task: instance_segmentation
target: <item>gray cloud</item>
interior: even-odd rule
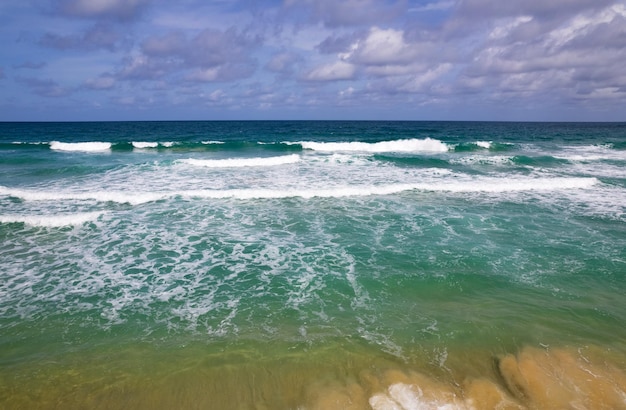
[[[47,33],[41,38],[39,42],[42,46],[63,50],[77,50],[88,51],[101,49],[105,49],[111,51],[115,51],[121,48],[130,41],[124,36],[119,31],[108,25],[101,24],[97,24],[83,33],[79,34],[65,35],[60,35],[52,33]]]
[[[565,96],[575,90],[604,89],[613,89],[615,94],[626,85],[624,81],[623,68],[626,61],[626,49],[624,43],[614,42],[609,39],[626,37],[626,8],[622,5],[615,5],[602,10],[585,12],[574,16],[558,25],[549,25],[544,27],[540,35],[528,41],[516,41],[523,26],[536,24],[533,17],[520,17],[503,26],[495,28],[490,34],[487,41],[464,71],[470,82],[508,91],[517,91],[529,94],[543,90],[561,90]]]
[[[285,75],[293,74],[296,66],[305,60],[298,54],[293,52],[285,51],[274,54],[268,62],[265,67],[269,71]]]
[[[47,63],[43,62],[37,62],[27,61],[20,64],[14,65],[13,67],[17,69],[28,69],[37,70],[45,67]]]
[[[96,78],[89,79],[83,84],[83,88],[87,89],[96,90],[106,90],[111,89],[116,85],[116,80],[114,76],[109,74],[104,74]]]
[[[230,81],[248,77],[253,74],[256,68],[256,62],[251,56],[257,46],[261,45],[262,39],[258,36],[253,36],[237,31],[234,27],[223,31],[212,29],[205,29],[193,37],[189,38],[181,32],[171,32],[161,36],[148,37],[141,45],[141,55],[127,59],[124,67],[120,73],[123,79],[155,79],[170,75],[178,74],[183,76],[185,80],[197,82]]]
[[[259,37],[238,32],[234,27],[223,31],[212,29],[205,29],[190,40],[182,33],[173,32],[161,37],[151,37],[142,43],[142,50],[145,55],[158,58],[173,58],[181,60],[185,65],[193,67],[209,68],[228,63],[239,63],[250,61],[250,55],[255,47],[259,46],[263,40]]]
[[[483,0],[462,0],[458,3],[457,10],[460,15],[472,18],[486,18],[529,15],[539,18],[555,18],[561,16],[570,16],[586,10],[597,10],[615,3],[615,0],[549,0],[511,0],[505,1]]]
[[[58,0],[56,6],[58,12],[66,16],[96,19],[104,19],[124,21],[132,20],[138,18],[145,8],[150,4],[152,0]]]
[[[336,107],[370,110],[417,106],[449,107],[480,102],[481,106],[497,108],[517,103],[538,112],[549,103],[583,110],[588,106],[623,107],[626,100],[626,8],[623,1],[607,0],[434,0],[425,2],[409,0],[278,0],[269,2],[184,0],[178,3],[150,0],[50,0],[55,12],[47,14],[33,8],[6,6],[19,22],[3,33],[9,40],[1,52],[4,66],[3,84],[19,83],[22,87],[5,87],[8,98],[24,98],[16,91],[28,86],[32,103],[37,104],[36,96],[57,97],[79,91],[106,108],[107,100],[155,109],[213,104],[238,110],[245,106],[256,117],[264,115],[253,110],[306,110],[310,107],[321,107],[334,115]],[[41,69],[44,79],[8,76],[12,72]],[[25,9],[28,15],[19,20]]]
[[[406,11],[406,2],[400,0],[392,2],[373,0],[346,0],[342,1],[330,0],[288,0],[284,3],[291,12],[297,11],[307,16],[312,21],[321,21],[325,26],[333,28],[344,26],[358,26],[374,24],[381,24],[391,21]]]
[[[23,78],[18,78],[18,81],[27,86],[36,94],[43,97],[61,97],[69,95],[72,91],[72,90],[62,86],[55,81],[51,79],[27,78],[21,77]]]
[[[353,44],[365,35],[363,32],[355,32],[355,33],[340,35],[339,36],[333,35],[328,37],[318,44],[316,48],[320,53],[324,54],[328,54],[343,53],[349,51],[351,45]]]

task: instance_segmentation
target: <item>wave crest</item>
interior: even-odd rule
[[[61,151],[78,152],[93,152],[110,151],[112,143],[107,142],[87,142],[67,143],[56,141],[52,141],[50,144],[50,149],[55,150]]]
[[[396,152],[448,152],[449,146],[441,141],[430,138],[424,139],[407,139],[388,141],[383,141],[374,143],[358,142],[320,142],[304,141],[300,143],[304,149],[326,152],[366,152],[373,153]]]
[[[61,215],[57,214],[53,215],[4,215],[0,216],[0,223],[23,223],[27,225],[41,227],[52,227],[75,226],[79,226],[87,222],[95,220],[107,212],[97,211],[94,212],[86,212]]]
[[[216,159],[193,159],[193,158],[181,160],[178,162],[190,165],[209,168],[224,168],[251,167],[274,166],[290,164],[298,162],[300,159],[299,155],[295,154],[291,155],[268,157],[240,158]]]

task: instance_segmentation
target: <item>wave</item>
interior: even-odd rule
[[[172,196],[166,194],[155,192],[142,192],[104,191],[78,192],[46,191],[37,190],[15,189],[0,186],[0,195],[18,198],[25,201],[65,201],[69,200],[84,201],[127,203],[133,205],[137,205],[150,202],[154,202]]]
[[[52,150],[64,151],[77,152],[95,152],[110,151],[112,144],[108,142],[83,142],[67,143],[55,141],[51,141],[49,145]]]
[[[71,192],[23,190],[0,187],[0,194],[28,201],[54,201],[71,200],[124,203],[135,205],[179,197],[201,199],[248,199],[319,198],[334,198],[390,195],[410,191],[453,193],[498,193],[534,191],[535,192],[545,192],[589,188],[601,182],[596,178],[592,177],[577,178],[573,177],[504,179],[492,177],[462,180],[442,181],[427,183],[392,184],[382,185],[347,185],[330,188],[269,188],[265,189],[253,188],[241,189],[189,190],[138,192],[111,191]]]
[[[298,162],[300,160],[300,156],[296,154],[288,155],[272,157],[239,158],[217,159],[187,159],[176,161],[178,162],[200,167],[215,168],[240,167],[252,167],[273,166],[290,164]]]
[[[530,166],[540,166],[544,167],[549,166],[555,166],[564,165],[570,162],[566,159],[554,157],[547,155],[537,156],[533,156],[517,155],[510,158],[511,162],[517,165]]]
[[[304,141],[297,143],[304,149],[325,152],[361,152],[374,153],[397,152],[448,152],[449,146],[441,141],[435,139],[428,138],[424,139],[407,139],[388,141],[383,141],[374,143],[358,142],[322,142]]]
[[[139,149],[156,148],[160,145],[159,144],[158,142],[132,142],[132,146],[135,148]]]
[[[515,148],[515,145],[510,143],[501,143],[490,141],[476,141],[472,142],[464,142],[453,145],[451,150],[458,153],[466,152],[485,151],[498,152],[509,151]]]
[[[397,156],[381,154],[375,154],[373,158],[378,161],[382,161],[391,163],[395,165],[406,166],[436,168],[447,168],[450,164],[448,160],[443,159],[430,156]]]
[[[597,145],[577,146],[570,146],[564,147],[564,150],[555,155],[556,158],[567,160],[573,162],[600,161],[605,160],[611,160],[622,161],[626,160],[626,151],[615,148],[614,144],[601,144]]]
[[[106,212],[97,211],[95,212],[87,212],[61,215],[57,214],[53,215],[0,215],[0,223],[23,223],[27,225],[39,227],[52,227],[75,226],[79,226],[87,222],[94,221]]]

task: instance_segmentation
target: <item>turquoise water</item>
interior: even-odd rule
[[[569,124],[418,122],[295,122],[0,123],[0,402],[6,408],[432,408],[488,408],[495,393],[504,408],[554,408],[562,404],[527,380],[569,386],[562,399],[589,408],[626,408],[626,140],[626,124]],[[580,375],[591,372],[608,384],[594,385]]]

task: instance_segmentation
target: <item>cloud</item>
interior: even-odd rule
[[[623,80],[623,67],[626,60],[626,50],[623,46],[624,42],[610,40],[615,38],[626,40],[626,8],[622,5],[614,5],[605,9],[577,14],[557,25],[542,26],[544,29],[540,35],[526,41],[518,41],[519,33],[527,25],[532,26],[536,24],[535,19],[530,17],[519,18],[508,24],[493,30],[483,48],[478,50],[473,60],[467,67],[465,74],[469,77],[479,78],[486,77],[494,88],[504,87],[507,91],[525,88],[529,91],[544,89],[570,89],[593,83],[603,88],[626,86]]]
[[[333,63],[321,65],[306,73],[303,79],[307,81],[329,81],[350,80],[354,78],[356,71],[356,67],[352,64],[342,61],[338,61]]]
[[[233,81],[249,77],[253,74],[255,69],[254,65],[246,64],[226,63],[221,65],[205,69],[200,68],[192,71],[190,74],[185,77],[186,80],[194,82],[226,82]]]
[[[303,58],[299,54],[292,52],[285,51],[278,53],[274,54],[268,62],[265,67],[269,71],[286,75],[294,73],[295,66],[303,61]]]
[[[343,59],[363,64],[372,65],[404,64],[414,61],[418,56],[420,51],[418,47],[406,43],[404,39],[402,30],[390,29],[381,29],[377,27],[373,27],[369,32],[365,38],[354,43],[350,47],[350,51],[342,55]]]
[[[92,79],[88,79],[83,85],[84,88],[95,90],[105,90],[110,89],[114,87],[116,83],[116,79],[111,75],[106,74]]]
[[[493,0],[286,0],[265,2],[185,0],[179,3],[151,0],[45,0],[52,3],[54,13],[44,13],[31,2],[2,5],[4,11],[13,18],[0,30],[6,40],[0,53],[4,66],[3,99],[19,100],[26,87],[32,104],[50,105],[40,97],[58,97],[78,91],[100,103],[105,112],[109,101],[140,103],[147,111],[164,107],[195,107],[210,104],[235,110],[250,109],[250,116],[263,117],[253,110],[271,108],[278,114],[319,107],[335,115],[332,107],[395,112],[395,108],[425,105],[449,107],[480,102],[480,107],[531,107],[545,119],[542,109],[547,103],[582,110],[588,106],[609,107],[615,118],[624,118],[617,108],[626,105],[626,6],[622,0],[512,0],[505,2]],[[40,74],[38,78],[10,76],[14,73]]]
[[[61,97],[69,95],[72,91],[68,88],[64,87],[60,85],[55,81],[51,79],[44,79],[32,78],[19,78],[18,81],[26,85],[36,94],[43,97]]]
[[[220,30],[207,28],[191,37],[182,32],[176,31],[169,32],[159,36],[149,36],[140,44],[140,50],[132,55],[125,58],[121,68],[117,72],[116,76],[123,80],[156,80],[167,79],[172,85],[180,81],[203,82],[232,81],[249,77],[254,73],[257,67],[257,62],[252,56],[256,48],[261,45],[262,41],[261,37],[241,32],[234,28]]]
[[[137,55],[124,57],[123,66],[116,74],[116,77],[123,80],[155,80],[160,79],[171,73],[180,67],[180,64],[175,62],[166,60],[152,59],[142,54]]]
[[[412,12],[416,12],[420,13],[424,12],[439,11],[449,10],[455,6],[456,2],[451,0],[444,0],[442,1],[437,1],[425,4],[420,6],[412,7],[407,11]]]
[[[549,1],[543,0],[511,0],[505,1],[483,0],[460,0],[457,6],[458,13],[469,18],[475,18],[479,17],[483,19],[487,18],[526,15],[531,15],[537,18],[545,19],[552,18],[557,18],[561,16],[569,16],[589,10],[597,10],[615,3],[615,0],[553,0]]]
[[[59,0],[57,3],[57,8],[60,13],[67,16],[96,19],[107,19],[125,21],[136,19],[150,3],[152,0]]]
[[[352,34],[333,35],[328,37],[316,46],[316,48],[320,53],[324,54],[328,54],[343,53],[349,50],[351,46],[361,38],[364,34],[361,32],[350,33]]]
[[[111,51],[115,51],[120,48],[128,40],[123,36],[110,26],[102,24],[97,24],[83,33],[67,35],[60,35],[52,33],[47,33],[40,39],[39,44],[46,47],[62,50],[72,50],[91,51],[101,49],[105,49]]]
[[[250,61],[250,54],[263,42],[260,37],[238,32],[235,28],[232,27],[224,31],[213,29],[205,29],[191,39],[179,32],[172,32],[160,37],[151,37],[142,43],[142,50],[145,55],[158,58],[175,58],[181,60],[185,65],[195,67],[210,68],[227,63]]]
[[[287,9],[293,10],[300,10],[313,21],[320,21],[326,26],[332,28],[346,26],[354,26],[376,24],[380,24],[385,22],[389,22],[403,13],[406,9],[404,1],[399,1],[393,2],[374,0],[345,0],[341,1],[331,0],[288,0],[285,2]]]
[[[37,62],[27,61],[20,64],[14,65],[13,67],[17,69],[28,69],[37,70],[43,68],[47,65],[46,63],[41,61]]]

